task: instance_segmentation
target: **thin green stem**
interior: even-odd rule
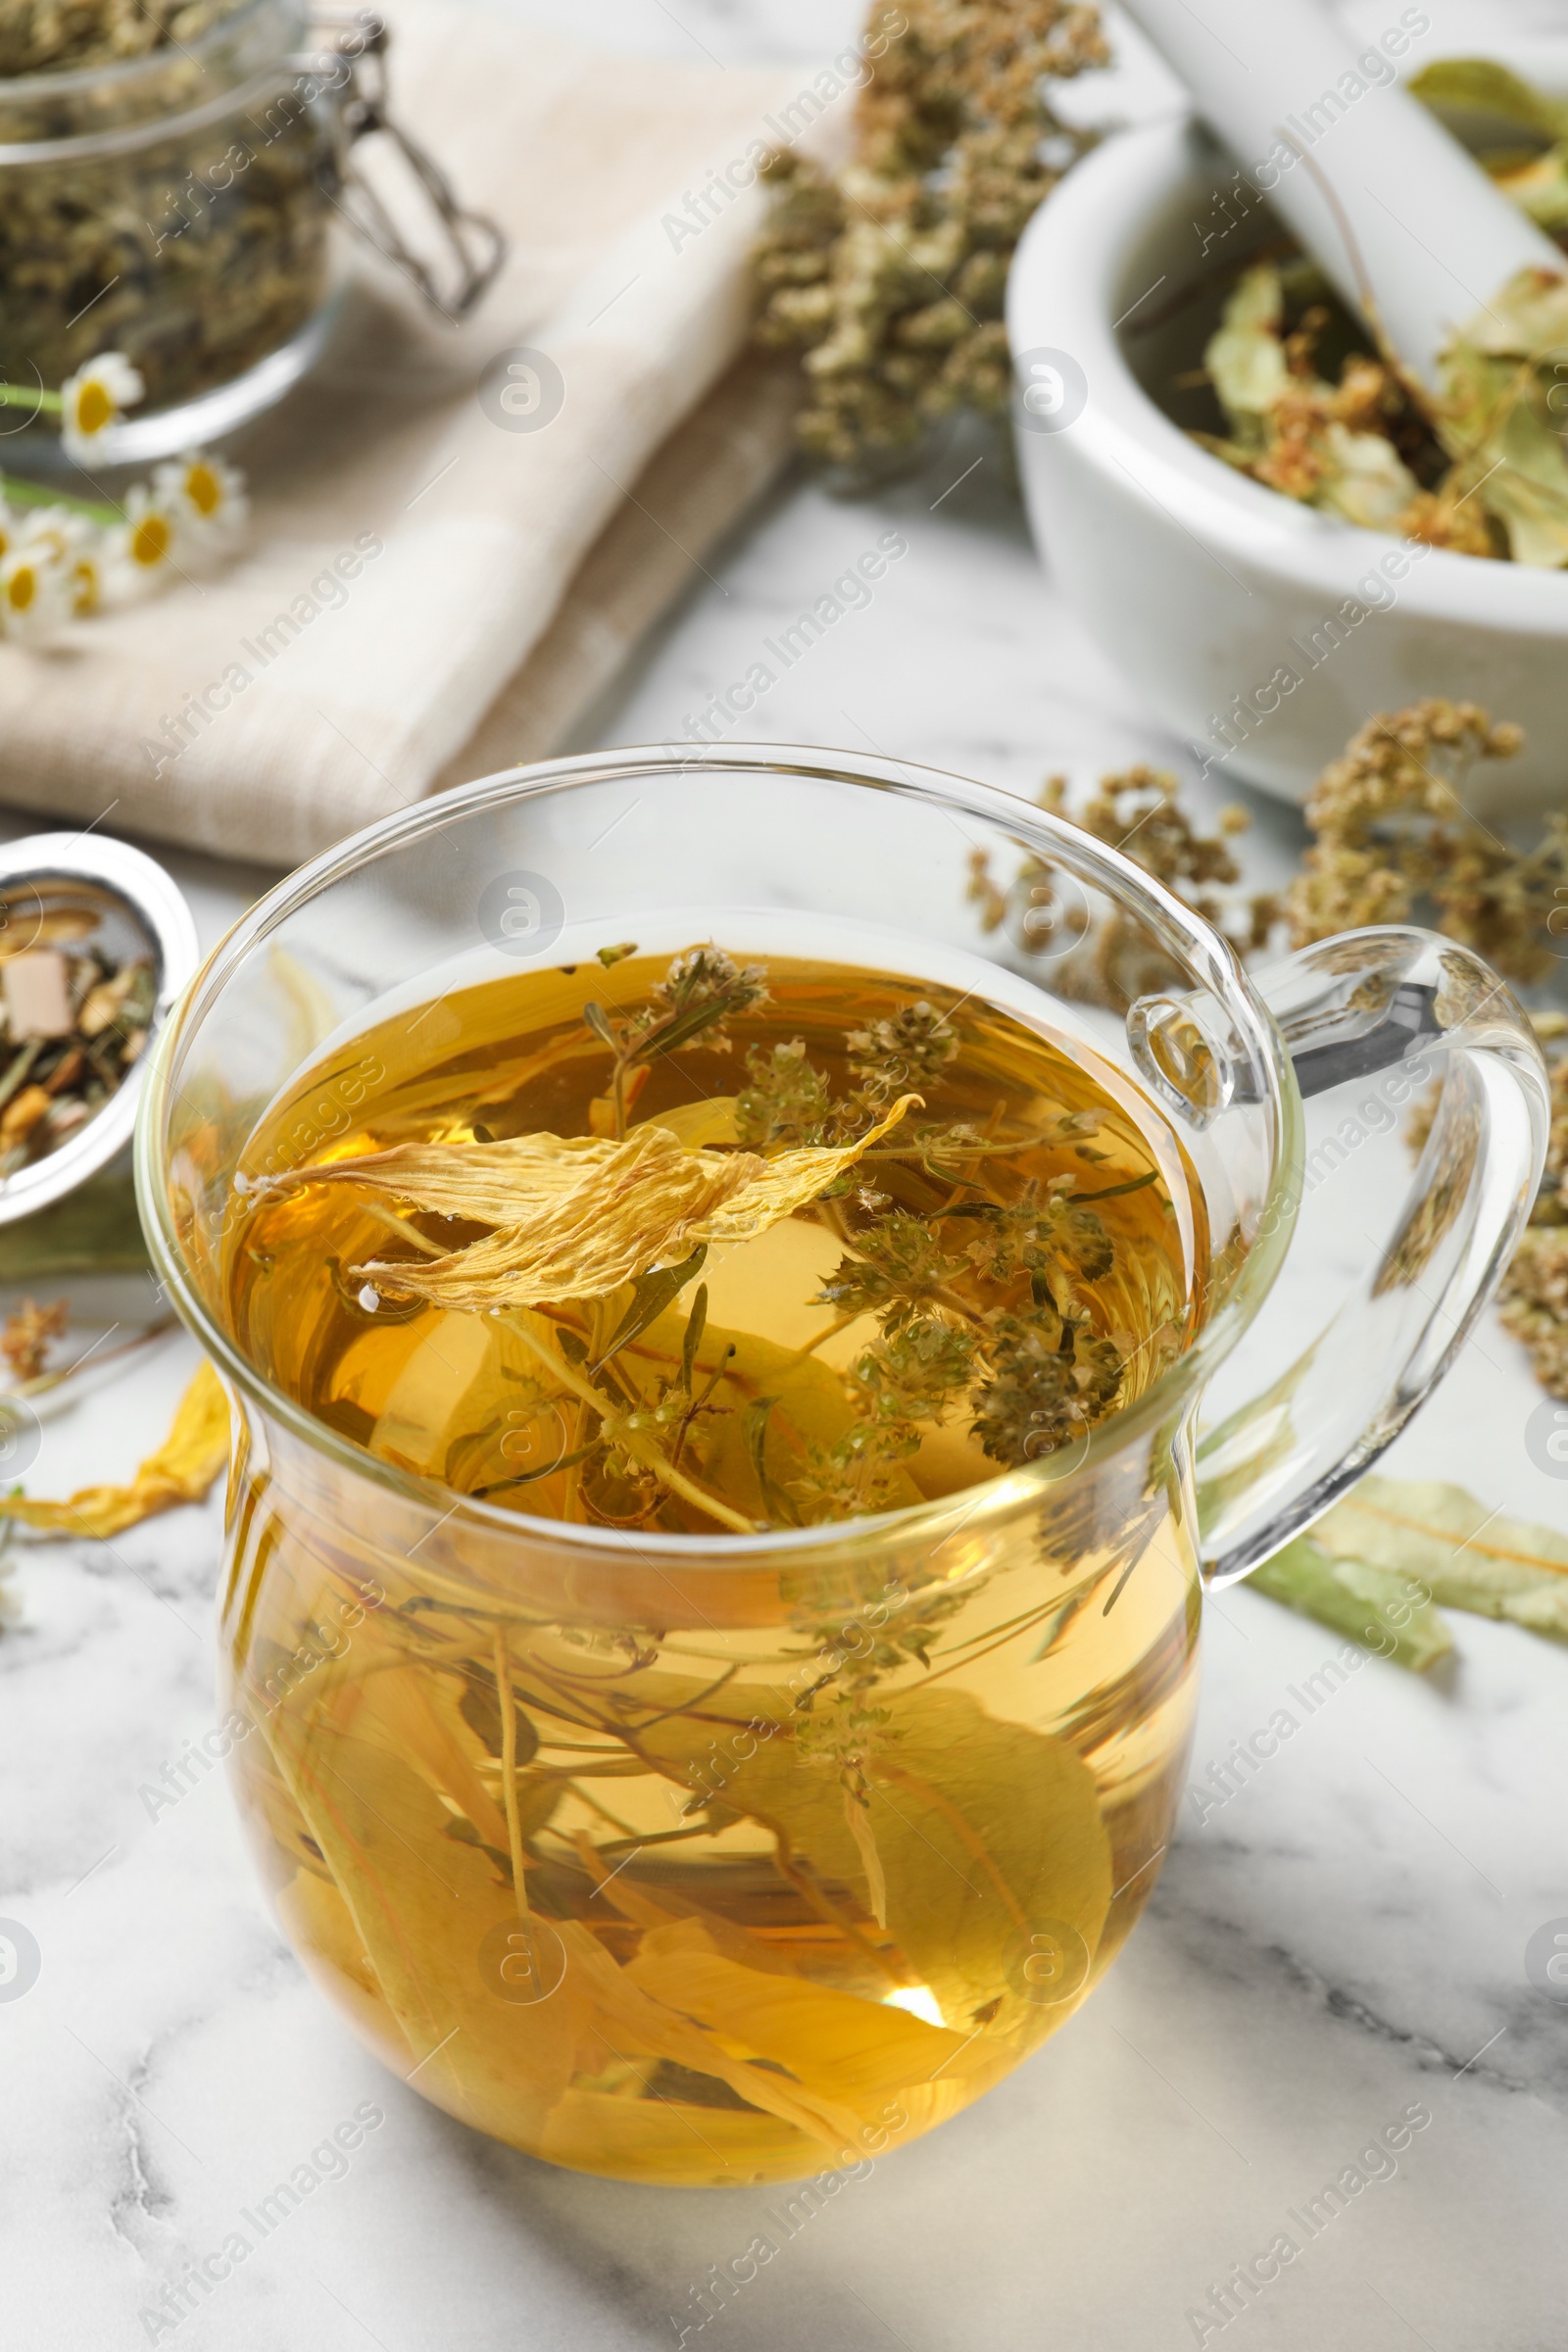
[[[515,1699],[512,1685],[507,1629],[498,1623],[494,1630],[494,1661],[500,1707],[503,1748],[502,1757],[503,1789],[515,1903],[520,1918],[530,1917],[525,1886],[520,1822],[515,1783],[516,1744],[515,1728]]]
[[[593,1410],[610,1427],[617,1443],[666,1487],[711,1518],[741,1534],[757,1533],[757,1524],[676,1470],[661,1450],[641,1434],[618,1425],[610,1400],[563,1358],[533,1335],[518,1318],[511,1318],[511,1326],[526,1347],[546,1363],[558,1381]]]
[[[31,408],[35,414],[59,415],[63,413],[63,398],[61,392],[0,382],[0,405]]]
[[[1069,1205],[1075,1207],[1129,1194],[1155,1182],[1157,1178],[1157,1170],[1150,1170],[1135,1178],[1087,1194],[1074,1194],[1067,1197]]]
[[[108,526],[123,520],[123,510],[110,502],[90,500],[67,494],[46,485],[21,479],[13,475],[0,475],[0,489],[9,505],[24,507],[63,507]]]
[[[427,1257],[436,1258],[448,1254],[442,1246],[431,1242],[407,1220],[391,1209],[372,1200],[360,1202],[363,1211],[377,1221],[399,1238],[411,1244]]]

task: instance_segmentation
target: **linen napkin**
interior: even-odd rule
[[[498,219],[513,242],[507,267],[474,317],[457,327],[433,317],[384,263],[354,254],[345,314],[325,360],[240,448],[254,496],[246,553],[226,568],[76,627],[60,648],[0,645],[0,800],[274,865],[298,860],[434,788],[551,749],[785,454],[791,397],[786,371],[743,359],[749,312],[747,257],[763,212],[754,157],[801,128],[822,150],[847,137],[857,62],[828,73],[674,65],[601,53],[450,0],[393,0],[392,110],[449,172],[466,203]],[[559,411],[535,428],[505,427],[479,391],[516,347],[543,352],[558,371]],[[552,405],[548,368],[519,380],[542,389],[537,414]]]

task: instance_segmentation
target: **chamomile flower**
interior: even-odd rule
[[[172,502],[160,491],[151,491],[137,483],[125,496],[125,521],[111,537],[112,559],[124,566],[128,576],[143,588],[165,584],[180,537],[180,518]]]
[[[66,381],[61,388],[61,439],[67,454],[79,461],[90,461],[102,450],[104,433],[120,420],[123,411],[141,400],[145,389],[143,378],[124,354],[111,351],[86,364]]]
[[[86,516],[62,506],[39,509],[13,517],[7,545],[1,553],[9,554],[24,547],[50,560],[63,563],[73,548],[95,535],[93,525]]]
[[[249,505],[244,475],[216,455],[190,452],[177,462],[158,466],[153,477],[156,491],[180,520],[194,548],[216,548],[228,546],[238,535],[248,519]]]
[[[13,518],[11,542],[0,554],[24,552],[62,571],[68,584],[70,608],[74,617],[89,617],[115,600],[116,567],[109,558],[109,541],[102,527],[87,515],[63,506],[39,510]]]
[[[56,634],[72,615],[73,600],[70,576],[64,564],[48,543],[24,543],[0,560],[0,628],[8,639],[38,643]]]
[[[115,598],[115,586],[120,571],[107,559],[105,536],[99,532],[80,539],[67,554],[65,567],[70,587],[73,614],[79,619],[100,613]]]

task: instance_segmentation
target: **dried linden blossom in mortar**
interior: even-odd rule
[[[1195,436],[1216,455],[1267,487],[1367,528],[1402,535],[1418,543],[1550,569],[1568,564],[1568,461],[1563,442],[1561,353],[1568,347],[1568,274],[1525,269],[1494,295],[1439,357],[1439,392],[1432,394],[1351,317],[1315,265],[1303,259],[1279,263],[1265,259],[1245,270],[1204,351],[1204,370],[1227,420],[1226,434]],[[1512,125],[1513,145],[1480,155],[1502,190],[1560,239],[1568,232],[1568,110],[1488,60],[1442,61],[1415,79],[1413,92],[1439,111]]]

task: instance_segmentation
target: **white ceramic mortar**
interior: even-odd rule
[[[1036,216],[1019,247],[1008,287],[1008,335],[1022,385],[1042,367],[1039,414],[1018,413],[1019,463],[1035,541],[1090,628],[1150,704],[1212,770],[1296,800],[1369,714],[1432,695],[1473,699],[1526,728],[1525,752],[1477,775],[1474,805],[1484,812],[1560,803],[1568,792],[1568,573],[1420,550],[1301,506],[1238,474],[1188,437],[1144,387],[1167,381],[1194,329],[1166,317],[1184,290],[1265,242],[1279,225],[1265,208],[1237,205],[1235,164],[1187,117],[1175,115],[1116,134],[1076,168]],[[1527,59],[1502,46],[1504,60],[1544,80],[1539,44]],[[1554,86],[1568,84],[1568,57],[1558,48]]]

